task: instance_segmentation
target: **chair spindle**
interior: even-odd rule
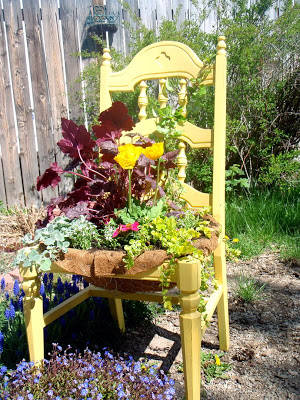
[[[166,89],[166,79],[160,79],[159,82],[159,92],[158,99],[160,106],[160,108],[165,108],[168,101],[168,99]]]
[[[178,176],[178,180],[182,183],[184,183],[186,177],[186,173],[187,159],[185,151],[186,146],[184,142],[182,140],[179,144],[179,153],[177,159],[177,164],[179,169]]]
[[[181,79],[180,82],[180,90],[178,94],[178,100],[179,104],[182,108],[182,114],[186,117],[187,96],[187,83],[186,79]]]
[[[146,91],[148,86],[147,85],[145,81],[141,81],[139,85],[140,89],[140,94],[138,98],[138,103],[140,111],[139,112],[138,116],[140,121],[146,120],[147,116],[146,108],[148,104],[148,99]]]

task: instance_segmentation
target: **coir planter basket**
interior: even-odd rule
[[[161,265],[170,258],[165,250],[152,250],[146,251],[137,257],[132,268],[126,270],[123,260],[125,255],[124,251],[105,250],[97,249],[86,250],[72,249],[70,248],[67,253],[62,256],[62,258],[54,263],[58,268],[62,272],[82,275],[88,282],[93,284],[98,287],[102,287],[107,289],[128,292],[153,291],[161,290],[161,286],[159,281],[141,281],[136,275],[152,270]],[[206,257],[215,250],[218,244],[218,239],[220,227],[218,223],[210,216],[208,215],[203,218],[209,221],[209,226],[211,229],[211,238],[203,237],[193,240],[193,245],[197,248],[202,250]],[[118,274],[118,278],[114,277]],[[120,277],[122,274],[124,278]]]

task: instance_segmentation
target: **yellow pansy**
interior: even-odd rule
[[[238,238],[234,238],[232,241],[232,242],[237,243],[239,242],[239,239]]]
[[[128,144],[118,147],[119,153],[114,159],[123,169],[133,169],[143,149],[139,146],[135,146],[132,144]]]
[[[142,151],[144,155],[148,158],[152,160],[155,160],[159,158],[163,155],[164,151],[164,143],[162,142],[158,143],[154,143],[153,145],[146,148]]]

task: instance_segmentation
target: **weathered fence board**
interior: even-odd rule
[[[119,14],[119,17],[117,25],[117,30],[113,35],[112,45],[117,51],[124,52],[123,38],[122,21],[122,8],[121,4],[117,1],[111,1],[107,0],[107,10],[108,14],[115,14],[115,13]]]
[[[65,64],[67,93],[68,94],[69,116],[72,120],[78,117],[82,113],[79,106],[75,101],[77,94],[81,92],[81,86],[78,80],[80,73],[79,48],[77,31],[76,12],[76,0],[60,0],[60,14],[61,22]]]
[[[128,54],[130,50],[131,32],[134,32],[139,28],[138,23],[138,16],[139,12],[138,7],[138,0],[127,0],[126,2],[129,8],[129,9],[125,8],[124,11],[124,18],[125,38],[126,50],[126,54]]]
[[[2,164],[2,160],[1,153],[0,154],[0,200],[2,203],[0,203],[2,205],[3,202],[3,204],[4,206],[7,202],[5,190],[4,181],[4,176]]]
[[[159,25],[164,20],[171,20],[172,18],[171,2],[170,0],[166,0],[166,2],[162,2],[161,0],[156,0],[157,19]]]
[[[4,13],[6,20],[8,49],[10,56],[10,60],[12,83],[13,88],[20,150],[20,159],[22,174],[25,199],[25,204],[32,204],[38,206],[41,202],[41,197],[35,188],[34,184],[39,172],[32,116],[30,100],[29,87],[26,64],[24,35],[22,23],[22,13],[19,0],[11,0],[4,3]]]
[[[31,71],[31,75],[36,126],[39,158],[40,169],[42,173],[49,167],[51,163],[55,161],[54,143],[51,122],[52,117],[49,99],[49,92],[47,75],[46,62],[42,40],[41,17],[39,5],[36,0],[28,0],[23,2],[24,17],[26,32],[28,51],[28,55]],[[42,192],[43,200],[47,202],[58,194],[58,191],[47,188]]]
[[[54,152],[56,160],[60,166],[65,167],[68,161],[63,155],[56,144],[62,138],[61,129],[61,117],[67,118],[67,108],[66,89],[65,87],[63,57],[60,40],[59,19],[59,15],[57,5],[57,0],[41,0],[41,12],[43,24],[45,56],[48,80],[49,100],[52,119],[51,118],[54,143]],[[62,178],[62,181],[59,185],[59,192],[65,192],[68,188],[66,185],[68,180]]]
[[[0,141],[4,175],[4,181],[6,189],[6,196],[8,204],[24,204],[24,198],[22,184],[16,132],[15,127],[14,111],[12,93],[12,89],[9,74],[9,66],[6,45],[6,27],[9,33],[11,28],[6,21],[1,21],[0,34],[0,46],[1,50],[0,57],[0,129]]]

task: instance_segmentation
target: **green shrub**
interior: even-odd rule
[[[300,185],[300,151],[294,151],[285,153],[281,153],[276,156],[273,154],[270,156],[268,164],[263,168],[259,178],[259,181],[268,186],[278,187],[281,191],[289,190],[293,189]]]

